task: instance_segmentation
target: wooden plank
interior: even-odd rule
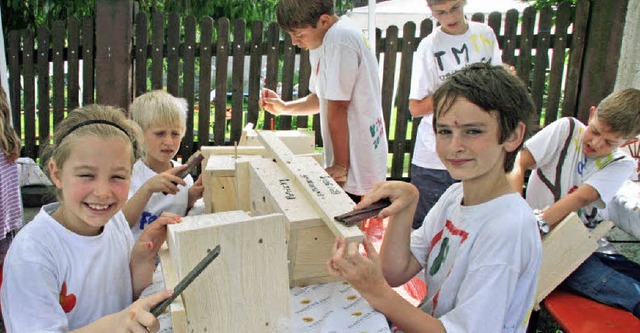
[[[132,1],[128,0],[115,1],[111,0],[95,0],[95,13],[96,21],[95,25],[96,51],[95,58],[96,74],[96,103],[117,106],[127,110],[131,101],[132,90],[131,83],[132,52],[131,47],[133,11]]]
[[[165,241],[159,251],[159,257],[161,264],[165,289],[174,289],[178,282],[178,277],[171,259],[167,243]],[[184,309],[184,305],[182,301],[182,297],[178,297],[168,306],[172,321],[172,333],[187,333],[187,329],[186,314]]]
[[[408,147],[407,138],[407,131],[408,119],[410,114],[409,105],[409,98],[411,79],[411,75],[415,45],[417,42],[413,36],[415,36],[415,25],[411,24],[405,24],[403,34],[402,55],[400,69],[400,75],[398,83],[397,102],[397,108],[395,128],[395,135],[393,139],[392,146],[393,155],[391,164],[391,178],[401,178],[403,174],[405,155]]]
[[[153,90],[163,89],[164,48],[164,16],[158,11],[153,11],[152,16],[152,33],[151,56],[152,63],[151,74],[151,84]]]
[[[567,30],[571,23],[571,3],[561,3],[558,7],[555,20],[555,35],[553,51],[553,55],[550,73],[549,84],[547,95],[547,104],[544,125],[545,126],[557,120],[559,107],[565,63],[565,59],[567,44]]]
[[[29,31],[24,31],[23,40],[23,68],[24,100],[24,140],[24,152],[26,156],[35,159],[37,156],[35,134],[35,93],[34,89],[35,85],[34,66],[34,39],[33,34]]]
[[[488,20],[488,24],[492,29],[493,30],[495,35],[499,42],[499,44],[501,39],[497,36],[500,36],[502,20],[502,13],[498,12],[493,12],[489,14]],[[499,46],[503,47],[503,44]]]
[[[586,38],[589,20],[591,1],[578,1],[575,10],[575,17],[570,48],[570,54],[565,87],[562,111],[562,116],[573,116],[577,115],[578,96],[579,92],[581,77],[581,73],[583,64],[586,45]]]
[[[80,33],[80,23],[78,19],[74,17],[70,17],[67,21],[68,28],[67,63],[68,72],[67,73],[67,110],[71,111],[79,106],[79,55]]]
[[[389,128],[393,111],[394,84],[395,80],[397,59],[397,55],[399,47],[398,34],[398,28],[395,26],[390,26],[386,31],[386,41],[384,44],[384,60],[382,81],[381,98],[382,108],[385,125],[385,133],[390,133]]]
[[[274,214],[252,218],[242,211],[184,217],[182,223],[169,226],[167,241],[178,276],[183,277],[212,249],[217,245],[221,245],[221,254],[182,294],[185,308],[189,332],[277,332],[280,321],[289,317],[290,311],[288,275],[285,236],[285,222],[282,214]]]
[[[305,195],[322,219],[336,236],[344,237],[349,242],[359,242],[363,239],[363,234],[357,226],[347,227],[334,220],[335,216],[351,211],[355,204],[333,179],[329,176],[324,169],[311,158],[307,157],[296,157],[273,132],[265,131],[259,132],[259,137],[265,146],[272,151],[276,160],[284,169],[290,178],[294,183],[302,188]]]
[[[586,228],[576,213],[571,213],[562,221],[548,234],[543,238],[542,249],[542,263],[540,269],[535,302],[536,306],[580,265],[598,248],[597,242],[600,237],[613,226],[612,221],[604,221],[595,229],[591,232]]]
[[[266,80],[265,87],[275,91],[277,90],[279,59],[279,37],[280,31],[276,22],[271,22],[268,27],[267,36],[267,49]],[[271,114],[267,112],[263,112],[264,116],[264,122],[263,129],[275,130],[275,117]]]
[[[213,20],[211,17],[205,16],[200,19],[200,63],[199,84],[198,135],[198,141],[196,147],[198,149],[203,146],[210,144],[210,127],[211,121],[210,117],[211,113],[211,80],[212,56]],[[224,70],[226,74],[226,66],[223,68],[217,68],[217,81],[219,78],[219,71]],[[222,144],[216,140],[216,144]],[[218,45],[219,48],[224,46]],[[226,101],[226,92],[225,99]]]
[[[53,116],[54,126],[65,118],[65,108],[64,101],[65,91],[64,54],[64,47],[66,36],[65,25],[63,21],[56,21],[53,23],[52,36],[52,41],[53,47],[52,51],[53,73],[53,95],[52,99],[53,111]]]
[[[10,97],[11,106],[13,127],[18,135],[19,137],[23,131],[21,123],[21,101],[20,64],[19,54],[20,48],[20,35],[18,31],[12,31],[7,34],[7,57],[9,76],[9,85],[7,93]]]
[[[330,257],[335,238],[334,234],[322,220],[301,189],[274,160],[265,158],[251,160],[246,164],[249,171],[244,175],[245,180],[241,182],[239,173],[237,177],[239,186],[244,192],[238,192],[239,197],[246,196],[250,198],[246,204],[253,216],[257,216],[275,213],[282,213],[287,221],[289,274],[290,286],[303,286],[313,283],[323,283],[340,280],[329,275],[326,269],[326,262]]]
[[[257,124],[260,109],[259,102],[260,91],[262,78],[261,77],[263,46],[262,42],[263,34],[263,21],[254,21],[251,28],[252,34],[252,39],[250,45],[249,90],[247,118],[247,122],[250,123]]]
[[[303,129],[300,129],[298,130],[284,130],[272,131],[276,135],[294,155],[311,154],[315,152],[314,132]],[[258,136],[259,131],[253,131],[245,136],[244,145],[251,146],[259,146],[263,145]]]
[[[245,38],[246,32],[244,20],[240,19],[234,20],[234,27],[233,32],[234,36],[233,41],[233,64],[232,87],[232,100],[231,119],[230,142],[238,142],[242,134],[243,119],[244,113],[244,70],[245,56],[244,52],[245,46]]]
[[[227,85],[227,71],[228,65],[230,24],[229,20],[223,17],[217,20],[217,40],[216,63],[216,81],[215,85],[216,89],[215,108],[214,133],[214,143],[217,145],[225,145],[226,119]]]
[[[212,155],[207,160],[202,172],[204,189],[203,198],[205,205],[205,213],[214,213],[239,209],[237,204],[238,198],[236,186],[236,163],[258,158],[263,158],[259,155]]]
[[[184,44],[182,45],[183,63],[183,91],[184,95],[182,96],[188,101],[189,110],[187,117],[186,131],[181,144],[181,151],[182,157],[185,161],[192,154],[193,150],[194,135],[193,131],[194,127],[194,89],[195,83],[194,79],[195,75],[195,54],[196,44],[195,40],[196,36],[196,19],[193,15],[189,15],[184,20]]]
[[[535,132],[540,129],[540,119],[543,106],[543,95],[545,94],[546,76],[546,72],[549,65],[548,52],[551,38],[550,33],[553,11],[550,6],[544,6],[540,12],[540,16],[538,28],[536,53],[533,74],[533,79],[531,91],[532,99],[536,108],[536,112],[530,119],[529,129]]]
[[[253,216],[267,215],[273,213],[282,213],[288,222],[288,230],[321,226],[326,226],[315,209],[309,201],[303,191],[304,191],[277,162],[272,159],[262,158],[256,158],[252,159],[245,159],[248,163],[248,176],[249,182],[247,195],[249,199],[250,210]]]
[[[180,55],[179,51],[180,49],[180,17],[178,13],[170,13],[167,31],[167,91],[174,96],[179,96],[179,77]]]
[[[306,97],[309,93],[309,79],[311,72],[311,67],[309,61],[309,50],[299,50],[300,59],[299,62],[299,71],[298,94],[297,98]],[[297,116],[297,128],[308,128],[309,118],[308,116]]]
[[[479,12],[477,13],[472,14],[471,19],[471,21],[483,23],[485,22],[485,17],[484,13]]]
[[[502,56],[502,61],[510,65],[516,65],[515,56],[515,50],[517,47],[517,26],[519,19],[519,12],[515,9],[511,9],[507,11],[505,21],[505,29],[504,42]]]
[[[141,12],[136,15],[136,23],[135,66],[135,97],[139,96],[143,94],[147,91],[147,66],[148,30],[148,19],[146,13]]]
[[[530,87],[530,76],[529,78],[531,67],[531,55],[534,38],[534,27],[536,12],[533,7],[527,7],[524,11],[522,18],[521,30],[522,32],[520,42],[520,54],[518,64],[516,69],[517,75],[525,84],[528,87]]]
[[[295,51],[294,46],[292,43],[291,36],[287,33],[284,34],[283,61],[283,65],[281,70],[282,74],[282,82],[278,82],[277,87],[280,91],[280,95],[283,100],[288,101],[292,100],[293,96],[293,83],[295,60]],[[292,116],[284,115],[279,117],[279,130],[288,130],[292,128]]]
[[[39,125],[39,135],[43,140],[49,137],[51,120],[50,113],[50,80],[49,76],[50,64],[49,60],[50,50],[50,37],[49,30],[44,27],[39,27],[37,30],[37,43],[38,47],[37,54],[37,91],[37,105]]]
[[[94,91],[95,83],[94,60],[94,35],[95,31],[93,18],[83,18],[82,23],[82,48],[83,70],[83,104],[92,104],[95,99],[95,89]]]

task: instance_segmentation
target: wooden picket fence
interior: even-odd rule
[[[311,128],[316,132],[318,146],[322,146],[318,117],[273,116],[260,110],[259,101],[261,74],[265,67],[264,85],[272,90],[280,89],[284,101],[294,98],[294,85],[300,97],[307,94],[310,69],[307,52],[292,45],[290,37],[274,23],[252,22],[250,26],[251,38],[247,39],[247,24],[240,20],[231,23],[225,17],[214,22],[211,18],[181,17],[175,13],[165,18],[160,12],[149,16],[139,12],[133,24],[134,41],[130,48],[133,64],[131,99],[151,89],[165,89],[172,94],[186,98],[189,105],[187,128],[180,154],[184,160],[202,145],[227,145],[239,140],[244,125],[248,122],[278,129]],[[65,117],[66,112],[80,105],[94,102],[96,94],[96,49],[110,46],[95,44],[95,26],[93,18],[70,18],[65,22],[56,22],[51,29],[40,27],[35,31],[12,31],[6,36],[12,110],[22,110],[13,113],[15,128],[24,138],[23,156],[35,158],[41,140],[48,137],[52,127]],[[492,12],[486,20],[496,33],[503,53],[503,62],[517,66],[517,74],[528,86],[538,110],[532,124],[548,124],[560,116],[575,116],[589,12],[589,1],[579,1],[576,8],[565,2],[556,9],[548,7],[538,11],[528,7],[521,15],[515,9],[504,13]],[[427,19],[420,23],[419,33],[415,23],[409,22],[403,28],[402,38],[398,38],[398,27],[391,26],[384,33],[378,31],[376,54],[382,63],[382,104],[392,158],[389,177],[406,179],[408,160],[411,156],[419,119],[411,119],[408,104],[413,56],[419,42],[433,30],[433,22]],[[244,77],[245,57],[249,58],[249,77],[247,83]],[[473,14],[471,20],[485,22],[484,14]],[[229,85],[227,76],[229,60],[233,68]],[[215,60],[216,74],[212,81],[211,68]],[[210,93],[215,89],[216,94],[212,102]],[[544,123],[539,123],[544,109]],[[243,88],[248,82],[248,92]]]

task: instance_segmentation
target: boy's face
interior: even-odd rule
[[[587,157],[594,158],[607,156],[627,141],[617,132],[613,132],[608,124],[599,120],[595,112],[595,107],[592,107],[588,124],[582,136],[583,151]]]
[[[452,35],[459,35],[463,34],[467,31],[468,27],[465,21],[463,10],[464,0],[455,0],[433,5],[431,8],[432,14],[438,21],[441,25],[442,32]]]
[[[302,49],[314,50],[321,46],[325,35],[327,31],[331,26],[331,17],[324,13],[317,22],[316,29],[310,26],[302,28],[296,28],[286,32],[292,37],[292,43]]]
[[[522,135],[517,134],[499,144],[500,131],[498,121],[495,116],[495,112],[489,113],[464,98],[459,97],[444,115],[439,115],[436,124],[436,149],[439,157],[453,178],[464,181],[480,181],[480,185],[485,180],[494,180],[497,175],[504,174],[503,164],[506,152],[514,151],[522,140]],[[524,132],[524,124],[518,130]]]
[[[94,137],[81,138],[82,142],[76,142],[63,166],[59,167],[53,162],[49,163],[50,174],[57,188],[62,191],[62,223],[68,229],[79,234],[89,236],[98,234],[100,230],[120,209],[127,200],[132,170],[131,157],[133,153],[131,143],[120,138],[99,139]]]
[[[144,141],[146,149],[146,162],[148,166],[159,165],[165,165],[171,161],[177,153],[180,145],[184,130],[181,126],[172,125],[150,125],[144,132]]]

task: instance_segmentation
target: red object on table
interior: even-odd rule
[[[573,332],[578,333],[595,333],[610,332],[625,333],[640,332],[640,321],[630,312],[599,303],[590,299],[573,294],[565,291],[555,290],[544,299],[543,305],[565,332],[569,333]]]
[[[426,285],[421,279],[416,276],[406,283],[398,288],[394,288],[400,295],[412,304],[417,306],[426,294]],[[371,218],[362,222],[362,229],[365,234],[371,241],[376,249],[379,251],[388,221],[387,219]]]

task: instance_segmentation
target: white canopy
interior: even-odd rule
[[[410,20],[418,23],[432,15],[427,6],[426,0],[390,0],[377,3],[375,6],[375,16],[376,28],[385,30],[392,25],[396,25],[401,31],[403,25]],[[521,12],[529,5],[518,0],[467,0],[467,4],[465,7],[465,14],[470,15],[477,12],[481,12],[487,15],[492,12],[496,11],[504,13],[510,9],[516,9]],[[368,31],[369,13],[369,6],[362,7],[357,7],[347,13],[356,24],[362,29]]]

